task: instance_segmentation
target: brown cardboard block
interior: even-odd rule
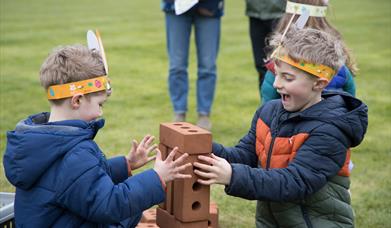
[[[208,226],[208,222],[207,220],[192,222],[182,222],[178,220],[176,220],[175,228],[207,228]]]
[[[209,213],[208,227],[213,228],[217,228],[219,227],[218,222],[218,208],[216,203],[212,202],[210,204],[209,211],[210,215]]]
[[[157,215],[156,220],[156,224],[161,228],[207,228],[208,226],[208,221],[206,220],[199,221],[193,222],[182,222],[178,220],[176,220],[174,216],[169,214],[168,212],[160,208],[157,208],[156,213]]]
[[[135,227],[138,228],[159,228],[159,226],[153,223],[140,223]]]
[[[142,223],[155,223],[156,221],[156,210],[155,208],[151,208],[149,209],[144,211],[142,215],[142,217],[140,221]]]
[[[165,200],[166,205],[166,209],[168,213],[173,214],[173,196],[174,192],[173,183],[171,180],[170,182],[166,183],[167,188],[166,195],[166,202]]]
[[[191,166],[181,173],[187,174],[191,174],[193,178],[187,179],[183,179],[175,180],[173,184],[174,193],[173,198],[173,213],[176,219],[185,222],[191,222],[205,220],[209,220],[210,187],[205,185],[199,184],[197,181],[198,177],[194,173],[194,166]],[[198,160],[198,155],[189,155],[183,163],[193,163]],[[181,153],[176,153],[175,159],[182,155]]]
[[[167,212],[167,211],[160,208],[157,208],[156,211],[156,224],[161,228],[174,228],[176,223],[175,217]]]
[[[162,159],[165,160],[167,158],[168,154],[168,150],[167,146],[161,143],[159,143],[158,148],[161,152],[162,156]]]
[[[163,209],[168,211],[171,215],[173,213],[172,206],[172,197],[173,191],[172,186],[173,186],[172,182],[168,182],[167,184],[166,182],[166,191],[165,200],[163,203],[159,204],[159,207]],[[164,160],[167,158],[169,151],[170,153],[172,149],[167,148],[165,145],[160,143],[158,147],[161,152],[162,156],[163,161]]]
[[[192,124],[184,122],[177,122],[173,123],[160,123],[160,142],[170,148],[178,147],[179,151],[183,153],[194,154],[202,154],[211,153],[212,149],[212,136],[210,132]]]

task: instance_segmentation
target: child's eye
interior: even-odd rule
[[[291,78],[288,77],[284,79],[289,82],[293,81],[293,78]]]
[[[289,82],[295,80],[293,79],[295,78],[290,75],[283,75],[283,77],[282,75],[283,79]]]

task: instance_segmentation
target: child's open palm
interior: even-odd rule
[[[185,170],[187,168],[191,166],[191,163],[182,164],[188,156],[188,154],[186,153],[182,155],[174,161],[174,158],[176,153],[178,149],[176,146],[169,154],[166,159],[163,162],[161,153],[159,149],[157,149],[156,161],[155,162],[154,169],[165,183],[176,179],[191,178],[191,174],[182,174],[181,172]]]
[[[217,184],[227,185],[231,182],[232,169],[230,164],[224,159],[212,154],[212,157],[204,156],[202,155],[198,156],[199,160],[208,163],[204,164],[199,162],[194,162],[194,166],[198,169],[194,169],[194,173],[204,179],[198,179],[197,181],[202,184],[206,185]]]
[[[126,157],[127,161],[129,164],[131,169],[134,170],[143,166],[147,163],[155,159],[155,156],[149,156],[149,154],[155,150],[156,150],[157,146],[152,144],[155,138],[155,137],[150,135],[146,135],[142,140],[139,145],[136,140],[132,140],[132,146],[127,156]]]

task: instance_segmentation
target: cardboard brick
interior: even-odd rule
[[[168,150],[167,146],[161,143],[159,143],[158,148],[161,152],[162,156],[162,159],[165,160],[167,158],[168,154]]]
[[[166,183],[167,190],[166,188],[165,200],[163,203],[159,204],[159,207],[163,209],[168,211],[171,215],[173,213],[172,204],[172,200],[173,190],[172,188],[173,184],[172,182],[168,182],[169,183]],[[160,143],[158,147],[162,154],[162,158],[164,161],[167,157],[169,152],[171,152],[172,149],[167,148],[165,145]]]
[[[143,212],[142,217],[140,221],[142,223],[155,223],[156,221],[156,210],[155,208],[151,208]]]
[[[191,222],[205,220],[209,219],[210,188],[211,187],[197,183],[198,176],[194,175],[194,165],[186,169],[181,173],[187,174],[191,174],[193,178],[187,179],[179,179],[174,181],[173,186],[174,191],[173,200],[173,213],[176,219],[185,222]],[[198,155],[189,155],[183,163],[193,163],[198,160]],[[182,155],[181,153],[176,153],[175,159]]]
[[[178,220],[176,220],[175,228],[207,228],[208,226],[208,222],[207,220],[192,222],[182,222]]]
[[[217,228],[219,227],[218,220],[218,215],[219,213],[217,204],[211,201],[209,209],[209,214],[208,227],[213,228]]]
[[[165,203],[166,201],[166,210],[171,214],[173,214],[173,196],[174,194],[173,181],[171,181],[166,184],[167,186],[166,199]]]
[[[159,228],[159,226],[153,223],[140,223],[135,227],[138,228]]]
[[[167,211],[160,208],[157,208],[156,211],[156,224],[161,228],[174,228],[176,223],[175,217],[167,212]]]
[[[168,212],[160,208],[157,208],[157,212],[156,223],[160,228],[207,228],[208,226],[208,221],[206,220],[199,221],[193,222],[182,222],[178,220],[176,220],[174,216],[169,214]]]
[[[192,124],[184,122],[177,122],[173,123],[160,123],[160,142],[170,148],[178,147],[179,151],[183,153],[194,154],[204,154],[211,153],[212,149],[212,134],[208,131]]]

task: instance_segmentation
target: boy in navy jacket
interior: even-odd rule
[[[146,135],[139,144],[134,140],[129,155],[107,159],[94,140],[95,136],[104,125],[104,119],[99,119],[103,112],[103,105],[111,93],[111,89],[107,75],[107,66],[102,52],[96,49],[91,50],[81,45],[73,45],[58,48],[51,53],[42,65],[40,73],[40,81],[46,91],[51,107],[51,112],[32,115],[18,123],[15,130],[7,133],[7,145],[3,161],[7,178],[16,187],[15,210],[16,227],[135,227],[140,220],[142,212],[152,206],[164,201],[165,183],[174,179],[191,177],[190,176],[179,173],[191,164],[182,165],[183,160],[187,155],[173,161],[176,149],[172,151],[165,161],[162,160],[160,152],[153,143],[154,136]],[[156,161],[153,168],[132,176],[131,171],[141,167],[156,157],[148,155],[153,151],[157,151]]]
[[[273,43],[277,49],[273,57],[276,67],[276,75],[274,86],[282,98],[268,102],[255,112],[248,134],[243,137],[235,147],[225,147],[214,142],[212,158],[200,155],[200,159],[212,165],[194,163],[195,173],[201,177],[198,181],[203,184],[223,184],[227,194],[251,200],[257,200],[256,227],[354,227],[354,216],[348,191],[350,183],[349,174],[350,148],[360,144],[367,129],[367,106],[359,100],[345,93],[321,93],[336,72],[345,62],[341,44],[337,39],[321,31],[307,28],[300,30],[292,28],[280,43],[281,37],[274,37]]]

